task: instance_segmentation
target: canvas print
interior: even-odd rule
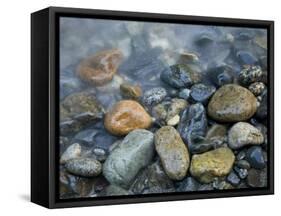
[[[267,112],[267,29],[257,28],[148,22],[69,17],[59,17],[59,59],[60,87],[59,122],[60,138],[58,143],[60,151],[58,168],[59,199],[124,196],[148,194],[188,193],[236,190],[268,187],[268,175]]]

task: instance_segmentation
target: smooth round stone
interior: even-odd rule
[[[206,103],[211,96],[213,95],[216,90],[216,88],[214,86],[202,84],[203,83],[198,83],[200,84],[196,84],[191,87],[191,91],[190,95],[192,100],[196,102]]]
[[[231,184],[234,186],[235,186],[239,185],[240,181],[240,179],[236,174],[236,173],[232,171],[227,177],[226,180]]]
[[[108,181],[112,184],[120,186],[124,188],[128,188],[131,184],[140,170],[146,167],[151,161],[153,157],[154,153],[154,149],[153,140],[154,138],[153,133],[143,129],[136,129],[128,134],[123,140],[123,141],[114,148],[108,157],[103,165],[103,174]]]
[[[232,151],[228,148],[223,147],[201,154],[197,154],[193,155],[191,162],[190,168],[190,172],[192,176],[193,176],[201,182],[204,183],[209,183],[213,181],[216,177],[221,177],[225,176],[230,173],[231,170],[235,159],[235,157]]]
[[[165,89],[161,87],[157,87],[146,91],[145,92],[143,95],[142,99],[143,103],[147,106],[149,106],[160,103],[165,97],[166,97],[167,93]]]
[[[189,87],[192,85],[201,81],[201,76],[200,72],[193,68],[189,65],[185,64],[178,64],[171,66],[170,69],[164,70],[161,74],[160,78],[166,83],[172,87],[177,88],[182,88]]]
[[[76,159],[68,160],[65,165],[65,166],[68,172],[69,172],[75,175],[86,177],[92,177],[96,176],[100,174],[102,169],[102,166],[100,162],[92,158],[74,158]]]
[[[122,61],[123,57],[123,55],[121,51],[117,49],[113,49],[111,50],[107,50],[98,52],[95,54],[83,60],[82,60],[77,69],[77,73],[81,79],[95,86],[100,86],[105,84],[112,80],[113,77]]]
[[[239,74],[239,82],[243,84],[244,85],[248,85],[252,83],[257,82],[262,80],[263,73],[261,67],[259,66],[246,66]]]
[[[260,130],[259,130],[250,124],[245,122],[239,122],[235,124],[234,124],[230,130],[229,129],[228,138],[228,143],[230,148],[234,149],[238,149],[247,145],[259,145],[263,143],[264,142],[264,138],[263,135]]]
[[[136,129],[142,129],[149,128],[152,122],[152,120],[148,113],[145,110],[138,102],[131,100],[123,100],[118,102],[106,113],[104,123],[106,129],[111,133],[115,135],[125,135],[132,131]]]
[[[253,146],[247,150],[247,157],[246,155],[247,160],[250,164],[252,168],[259,169],[263,169],[266,165],[266,161],[263,154],[262,148],[257,146]]]
[[[142,90],[140,86],[136,85],[125,84],[121,84],[120,87],[120,91],[123,97],[127,99],[131,99],[136,100],[140,97],[141,97],[142,93]]]
[[[190,163],[189,154],[188,150],[186,146],[183,142],[177,130],[170,126],[166,126],[159,129],[155,134],[155,144],[156,150],[159,156],[160,156],[161,162],[165,171],[170,178],[174,180],[180,180],[185,177]]]
[[[75,143],[71,145],[64,151],[65,152],[61,155],[60,159],[60,163],[62,164],[64,164],[68,161],[72,159],[77,158],[81,156],[81,147],[79,143]]]
[[[266,187],[267,185],[267,169],[259,170],[254,169],[250,169],[248,173],[247,181],[247,185],[254,188],[259,187]]]
[[[257,109],[257,101],[254,95],[250,91],[245,88],[235,84],[227,84],[218,89],[212,97],[209,102],[208,107],[208,115],[215,120],[222,122],[232,122],[243,121],[248,119],[252,117],[255,113]]]
[[[266,87],[264,83],[260,82],[257,82],[253,83],[247,88],[256,96],[260,95],[265,89]]]
[[[186,88],[182,89],[181,89],[178,94],[178,97],[183,99],[188,100],[190,96],[191,90]]]

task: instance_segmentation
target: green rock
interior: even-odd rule
[[[201,154],[197,154],[193,155],[191,162],[190,169],[190,173],[197,179],[201,182],[204,183],[209,183],[213,181],[217,177],[222,177],[227,175],[231,171],[235,158],[235,157],[231,149],[224,147],[223,147]]]
[[[157,131],[155,135],[155,144],[156,150],[159,156],[160,156],[161,162],[166,173],[171,179],[176,180],[182,180],[186,175],[190,162],[189,153],[187,148],[176,129],[171,126],[164,126]]]

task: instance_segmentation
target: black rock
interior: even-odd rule
[[[194,178],[190,177],[186,177],[186,178],[179,182],[176,182],[175,184],[177,193],[178,192],[182,192],[197,191],[200,186],[200,183],[195,180]]]
[[[199,82],[201,79],[201,74],[189,65],[183,64],[177,64],[172,66],[169,68],[171,69],[163,70],[160,76],[161,79],[166,83],[172,87],[177,88],[182,88],[189,87],[194,84]]]
[[[235,186],[239,185],[240,181],[240,179],[236,174],[236,173],[232,171],[227,177],[227,181],[234,186]]]
[[[206,134],[207,128],[207,123],[206,112],[204,107],[201,103],[198,103],[191,105],[186,109],[183,112],[181,116],[180,122],[177,128],[184,142],[190,147],[195,144],[200,142],[205,139],[204,138]]]
[[[214,86],[202,84],[203,83],[199,83],[199,84],[192,85],[190,95],[192,100],[196,102],[200,102],[204,104],[206,104],[206,103],[211,96],[213,95],[216,90],[216,88]]]
[[[246,155],[247,160],[253,168],[258,169],[262,169],[266,166],[266,162],[263,153],[262,148],[258,146],[253,146],[247,150],[247,157]]]

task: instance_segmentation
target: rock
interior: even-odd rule
[[[70,145],[61,156],[60,158],[60,162],[61,164],[65,164],[67,161],[75,158],[79,158],[81,155],[81,146],[77,143],[73,143],[75,144]]]
[[[258,63],[258,59],[249,52],[245,51],[238,51],[236,55],[238,59],[242,65],[254,65]]]
[[[171,126],[175,126],[179,123],[180,119],[180,116],[178,115],[176,115],[167,121],[167,125]]]
[[[141,97],[142,93],[142,90],[140,86],[137,85],[133,86],[135,85],[125,84],[121,84],[120,87],[120,91],[123,97],[123,98],[127,99],[131,99],[136,100]]]
[[[81,128],[81,124],[77,121],[71,120],[67,120],[60,123],[60,134],[63,135],[67,135],[71,133],[78,132]]]
[[[123,55],[121,51],[117,49],[111,49],[113,50],[108,50],[97,52],[96,54],[89,57],[83,60],[82,60],[77,69],[77,73],[81,79],[96,86],[100,86],[105,84],[112,80],[113,77],[115,73],[116,73],[121,62],[123,57]]]
[[[188,105],[187,101],[183,100],[184,99],[173,98],[171,101],[171,103],[169,107],[168,107],[166,120],[167,122],[171,119],[175,117],[175,116],[180,114],[180,112],[182,112]]]
[[[191,91],[190,95],[192,100],[196,102],[205,103],[207,102],[209,98],[213,95],[216,90],[216,88],[214,86],[202,84],[203,83],[198,83],[200,84],[196,84],[191,87]]]
[[[75,175],[86,177],[92,177],[97,176],[101,173],[102,167],[101,163],[98,161],[94,159],[90,158],[74,158],[76,159],[68,160],[65,165],[65,166],[68,172],[69,172]]]
[[[183,179],[186,175],[190,162],[188,150],[181,138],[177,130],[170,126],[166,126],[159,129],[155,134],[155,144],[156,150],[159,156],[160,156],[161,162],[165,171],[170,178],[174,180],[179,180]]]
[[[100,93],[115,94],[113,93],[119,92],[120,88],[120,87],[124,82],[124,78],[121,76],[116,74],[116,75],[113,76],[112,80],[105,84],[101,86],[95,86],[95,89]]]
[[[252,83],[261,81],[262,79],[263,74],[262,70],[260,66],[246,66],[239,74],[239,82],[244,85],[248,85]]]
[[[197,71],[189,65],[183,64],[177,64],[172,66],[171,65],[170,69],[165,70],[161,72],[160,78],[166,83],[172,87],[177,88],[182,88],[189,87],[194,84],[200,82],[201,78],[201,75],[199,71]]]
[[[205,110],[203,105],[199,103],[195,104],[191,104],[188,108],[184,110],[181,116],[180,122],[177,128],[183,140],[189,147],[194,144],[199,142],[200,141],[204,140],[205,135],[207,130],[207,120]]]
[[[223,180],[216,178],[212,183],[214,189],[221,190],[232,189],[235,187],[231,186],[233,185]]]
[[[266,187],[267,185],[267,169],[259,170],[254,169],[250,169],[248,173],[247,182],[248,186],[255,188],[260,187]]]
[[[117,103],[106,113],[104,123],[106,129],[111,133],[115,135],[125,135],[132,131],[136,129],[144,129],[150,127],[152,120],[150,116],[149,115],[140,104],[135,101],[131,100],[122,100]]]
[[[252,168],[259,169],[263,169],[266,165],[266,161],[263,155],[263,152],[261,147],[257,146],[253,146],[247,150],[247,157],[246,155],[247,160],[250,164]]]
[[[212,149],[216,149],[227,145],[225,144],[224,144],[223,140],[219,139],[214,139],[210,140],[206,139],[192,145],[189,145],[189,151],[193,154],[199,154],[205,152],[206,152]]]
[[[108,181],[112,184],[120,186],[124,188],[128,188],[133,181],[140,170],[144,168],[150,163],[152,159],[154,154],[154,150],[153,139],[154,138],[153,133],[143,129],[136,129],[128,134],[123,140],[123,141],[114,148],[108,157],[103,165],[103,174]]]
[[[105,150],[101,148],[94,148],[92,151],[92,152],[95,156],[98,161],[103,162],[106,160],[107,156],[107,154]]]
[[[222,140],[222,142],[225,138],[227,134],[227,130],[226,126],[219,124],[215,124],[211,126],[211,128],[207,131],[206,138],[208,140]]]
[[[266,87],[264,83],[260,82],[255,82],[253,83],[247,88],[256,96],[260,95],[265,89]]]
[[[227,84],[233,83],[233,79],[234,80],[232,68],[226,65],[222,65],[218,66],[211,68],[207,71],[207,74],[210,80],[215,86],[220,87]]]
[[[245,88],[235,84],[227,84],[218,89],[212,97],[209,102],[208,107],[208,115],[215,120],[222,122],[232,122],[243,121],[248,119],[252,117],[255,113],[257,109],[257,101],[254,95],[250,91]]]
[[[125,195],[129,195],[129,192],[126,190],[118,186],[114,185],[109,185],[106,189],[106,196],[118,196]]]
[[[235,164],[237,167],[245,169],[250,169],[251,166],[247,160],[238,160]]]
[[[183,99],[188,100],[190,96],[191,90],[186,88],[182,89],[179,91],[178,97]]]
[[[236,157],[237,160],[242,160],[246,158],[246,152],[243,150],[239,152]]]
[[[85,113],[91,113],[88,115],[91,115],[91,119],[98,119],[102,118],[104,111],[103,107],[102,106],[98,100],[96,99],[95,92],[91,90],[86,90],[88,91],[83,91],[69,95],[66,97],[64,99],[61,103],[61,114],[61,121],[62,121],[68,118],[72,118],[75,116]]]
[[[164,103],[159,103],[161,104],[156,104],[158,105],[154,106],[153,105],[152,112],[153,118],[154,116],[157,120],[161,120],[164,121],[166,119],[167,115],[168,105]]]
[[[266,90],[262,93],[261,98],[261,99],[259,107],[257,109],[256,116],[260,119],[264,119],[268,116],[267,113],[267,103],[268,99],[267,94],[267,90]]]
[[[89,129],[85,129],[87,130],[83,130],[79,132],[74,136],[73,140],[84,144],[90,146],[94,144],[94,139],[98,132],[97,130]]]
[[[159,103],[166,97],[167,93],[165,89],[161,87],[157,87],[146,91],[145,92],[143,95],[142,100],[145,105],[148,106],[154,105]]]
[[[240,179],[233,171],[226,177],[228,178],[226,178],[228,182],[234,186],[235,186],[239,185],[240,181]]]
[[[258,145],[263,143],[264,139],[264,138],[261,132],[256,128],[250,124],[245,122],[239,122],[235,124],[234,124],[229,131],[228,136],[228,143],[230,148],[234,149],[238,149],[247,145]]]
[[[190,177],[187,177],[185,178],[181,181],[176,183],[176,191],[179,192],[186,192],[197,191],[200,186],[200,182],[199,184],[194,178]]]
[[[240,168],[236,166],[235,165],[234,170],[238,175],[240,179],[245,179],[248,175],[248,169]]]
[[[205,33],[201,35],[197,38],[196,36],[195,44],[199,46],[205,46],[213,43],[214,41],[214,39],[211,35],[207,34],[205,34]]]
[[[201,182],[204,183],[209,183],[213,181],[216,177],[222,177],[227,175],[231,171],[234,161],[235,157],[232,151],[228,148],[223,147],[201,154],[197,154],[193,155],[191,162],[190,168],[190,172],[192,176],[193,176]]]
[[[131,191],[135,194],[142,194],[157,193],[174,192],[175,190],[173,182],[166,174],[163,169],[159,161],[157,161],[150,165],[139,174],[136,178],[136,179],[130,188],[130,192]]]

